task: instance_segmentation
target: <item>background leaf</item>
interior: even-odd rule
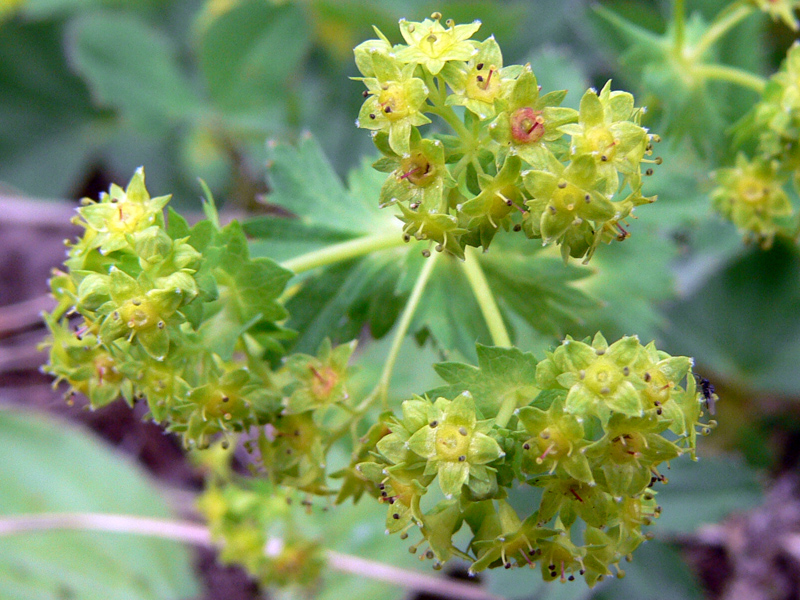
[[[188,550],[178,543],[144,537],[93,532],[51,531],[0,537],[0,579],[3,583],[3,597],[9,600],[39,600],[61,598],[80,600],[153,600],[190,598],[198,592]],[[168,518],[169,512],[158,491],[139,469],[81,430],[38,414],[0,410],[0,447],[13,450],[13,459],[0,462],[0,514],[64,512],[102,512]]]
[[[239,4],[213,21],[203,36],[200,54],[200,63],[207,80],[210,95],[217,106],[228,111],[254,111],[265,104],[273,104],[285,94],[287,83],[297,76],[300,63],[310,44],[309,32],[301,6],[289,3],[278,5],[258,0],[252,0]]]
[[[140,126],[156,129],[187,117],[197,109],[197,99],[178,66],[175,48],[168,37],[133,14],[102,12],[94,12],[80,17],[72,23],[70,34],[70,56],[76,68],[87,80],[97,100],[101,103],[121,110],[125,116]]]

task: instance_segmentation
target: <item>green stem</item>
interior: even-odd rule
[[[420,302],[423,293],[441,253],[435,252],[426,261],[421,270],[399,320],[388,356],[385,360],[384,366],[374,395],[381,398],[382,403],[386,405],[390,380],[396,362],[403,342],[410,327],[412,319]]]
[[[678,54],[682,53],[685,41],[685,25],[686,19],[685,0],[675,0],[673,6],[673,21],[675,29],[675,50]]]
[[[767,81],[766,79],[760,76],[737,68],[724,65],[713,64],[709,65],[701,65],[694,67],[693,74],[698,75],[708,80],[716,80],[730,82],[752,90],[759,94],[763,94]]]
[[[516,408],[517,408],[516,395],[513,393],[503,399],[494,423],[499,427],[504,428],[508,423]]]
[[[465,260],[462,264],[465,274],[474,294],[490,332],[493,343],[497,346],[510,347],[512,343],[494,296],[486,278],[479,264],[479,255],[477,249],[468,246]]]
[[[471,147],[474,146],[474,138],[472,134],[467,128],[455,112],[450,106],[441,106],[436,105],[427,107],[428,112],[435,114],[444,120],[454,131],[458,137]]]
[[[752,6],[744,4],[733,5],[727,10],[720,13],[712,24],[704,33],[698,42],[692,49],[692,57],[693,61],[700,59],[708,50],[708,49],[730,30],[755,10]]]
[[[330,265],[367,254],[376,251],[399,246],[405,243],[399,230],[362,237],[331,245],[321,249],[284,261],[281,266],[298,274],[320,267]]]

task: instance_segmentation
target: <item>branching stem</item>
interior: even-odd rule
[[[691,49],[693,62],[699,60],[708,50],[715,43],[735,26],[754,11],[755,7],[745,4],[739,3],[721,12],[710,26],[704,33],[696,45]]]
[[[74,530],[86,530],[133,534],[157,537],[209,548],[215,547],[208,528],[200,523],[128,515],[93,513],[52,513],[7,516],[0,519],[0,536],[30,533],[35,531]],[[497,597],[473,585],[415,572],[359,557],[328,550],[327,555],[328,566],[338,571],[365,577],[433,595],[470,600],[502,600]]]
[[[494,344],[498,346],[510,347],[512,343],[495,298],[486,278],[480,266],[478,250],[468,246],[465,260],[462,264],[465,274],[474,294],[490,332]]]

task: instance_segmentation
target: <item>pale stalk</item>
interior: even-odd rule
[[[515,394],[511,394],[503,399],[496,417],[495,418],[495,424],[499,427],[506,427],[507,424],[517,407],[517,403]]]
[[[712,80],[723,81],[736,84],[749,89],[759,94],[762,94],[768,81],[760,76],[740,69],[724,65],[716,65],[701,65],[694,67],[693,74],[698,75],[707,80]]]
[[[754,11],[755,7],[743,4],[739,4],[728,10],[723,11],[703,34],[697,44],[691,49],[693,61],[699,60],[710,48],[715,43],[735,26]]]
[[[375,398],[380,398],[385,407],[387,401],[390,379],[403,342],[409,329],[414,315],[422,297],[423,293],[441,253],[435,251],[425,262],[416,281],[409,298],[404,308],[395,331],[389,353],[386,358],[382,372],[375,390],[364,400],[357,410],[358,413],[366,409]]]
[[[279,264],[284,268],[299,274],[317,268],[341,262],[377,251],[400,246],[405,243],[400,231],[391,231],[372,235],[361,237],[325,247],[285,261]]]
[[[685,41],[685,25],[686,19],[685,0],[675,0],[673,7],[673,21],[675,29],[675,53],[682,54]]]
[[[0,517],[0,536],[59,530],[99,531],[156,537],[211,548],[215,547],[209,529],[201,523],[128,515],[93,513],[53,513],[49,514],[28,514]],[[373,579],[419,592],[451,598],[461,598],[467,600],[503,600],[473,585],[402,569],[360,557],[327,550],[326,557],[329,567],[335,570]]]
[[[512,343],[493,293],[479,263],[479,255],[477,249],[468,246],[465,261],[461,263],[468,281],[488,327],[493,343],[497,346],[510,347]]]

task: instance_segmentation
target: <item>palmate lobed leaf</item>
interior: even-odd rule
[[[457,396],[467,390],[472,394],[476,405],[485,419],[495,417],[503,399],[512,394],[517,395],[519,406],[525,406],[539,393],[535,383],[537,362],[533,355],[515,348],[502,348],[477,344],[478,366],[454,362],[444,362],[434,366],[436,371],[449,385],[439,387],[427,393],[429,397],[443,396],[448,398]]]
[[[299,332],[293,349],[312,353],[327,335],[337,344],[359,336],[364,326],[378,339],[393,327],[426,261],[421,253],[428,245],[416,243],[402,244],[400,223],[389,208],[381,210],[377,204],[384,177],[365,163],[350,175],[348,189],[340,182],[314,138],[306,136],[296,148],[285,144],[270,144],[270,182],[273,189],[266,200],[292,213],[297,218],[263,217],[244,224],[244,231],[255,238],[253,251],[284,260],[295,258],[304,251],[321,250],[339,242],[380,234],[397,235],[399,244],[303,274],[286,306],[292,316],[286,326]],[[568,266],[522,236],[505,236],[495,242],[490,253],[477,256],[506,322],[513,329],[529,328],[554,340],[600,304],[573,284],[592,272],[582,267]],[[413,319],[410,331],[421,341],[431,336],[438,346],[466,357],[475,357],[475,342],[491,343],[491,337],[460,260],[448,254],[439,257]]]

